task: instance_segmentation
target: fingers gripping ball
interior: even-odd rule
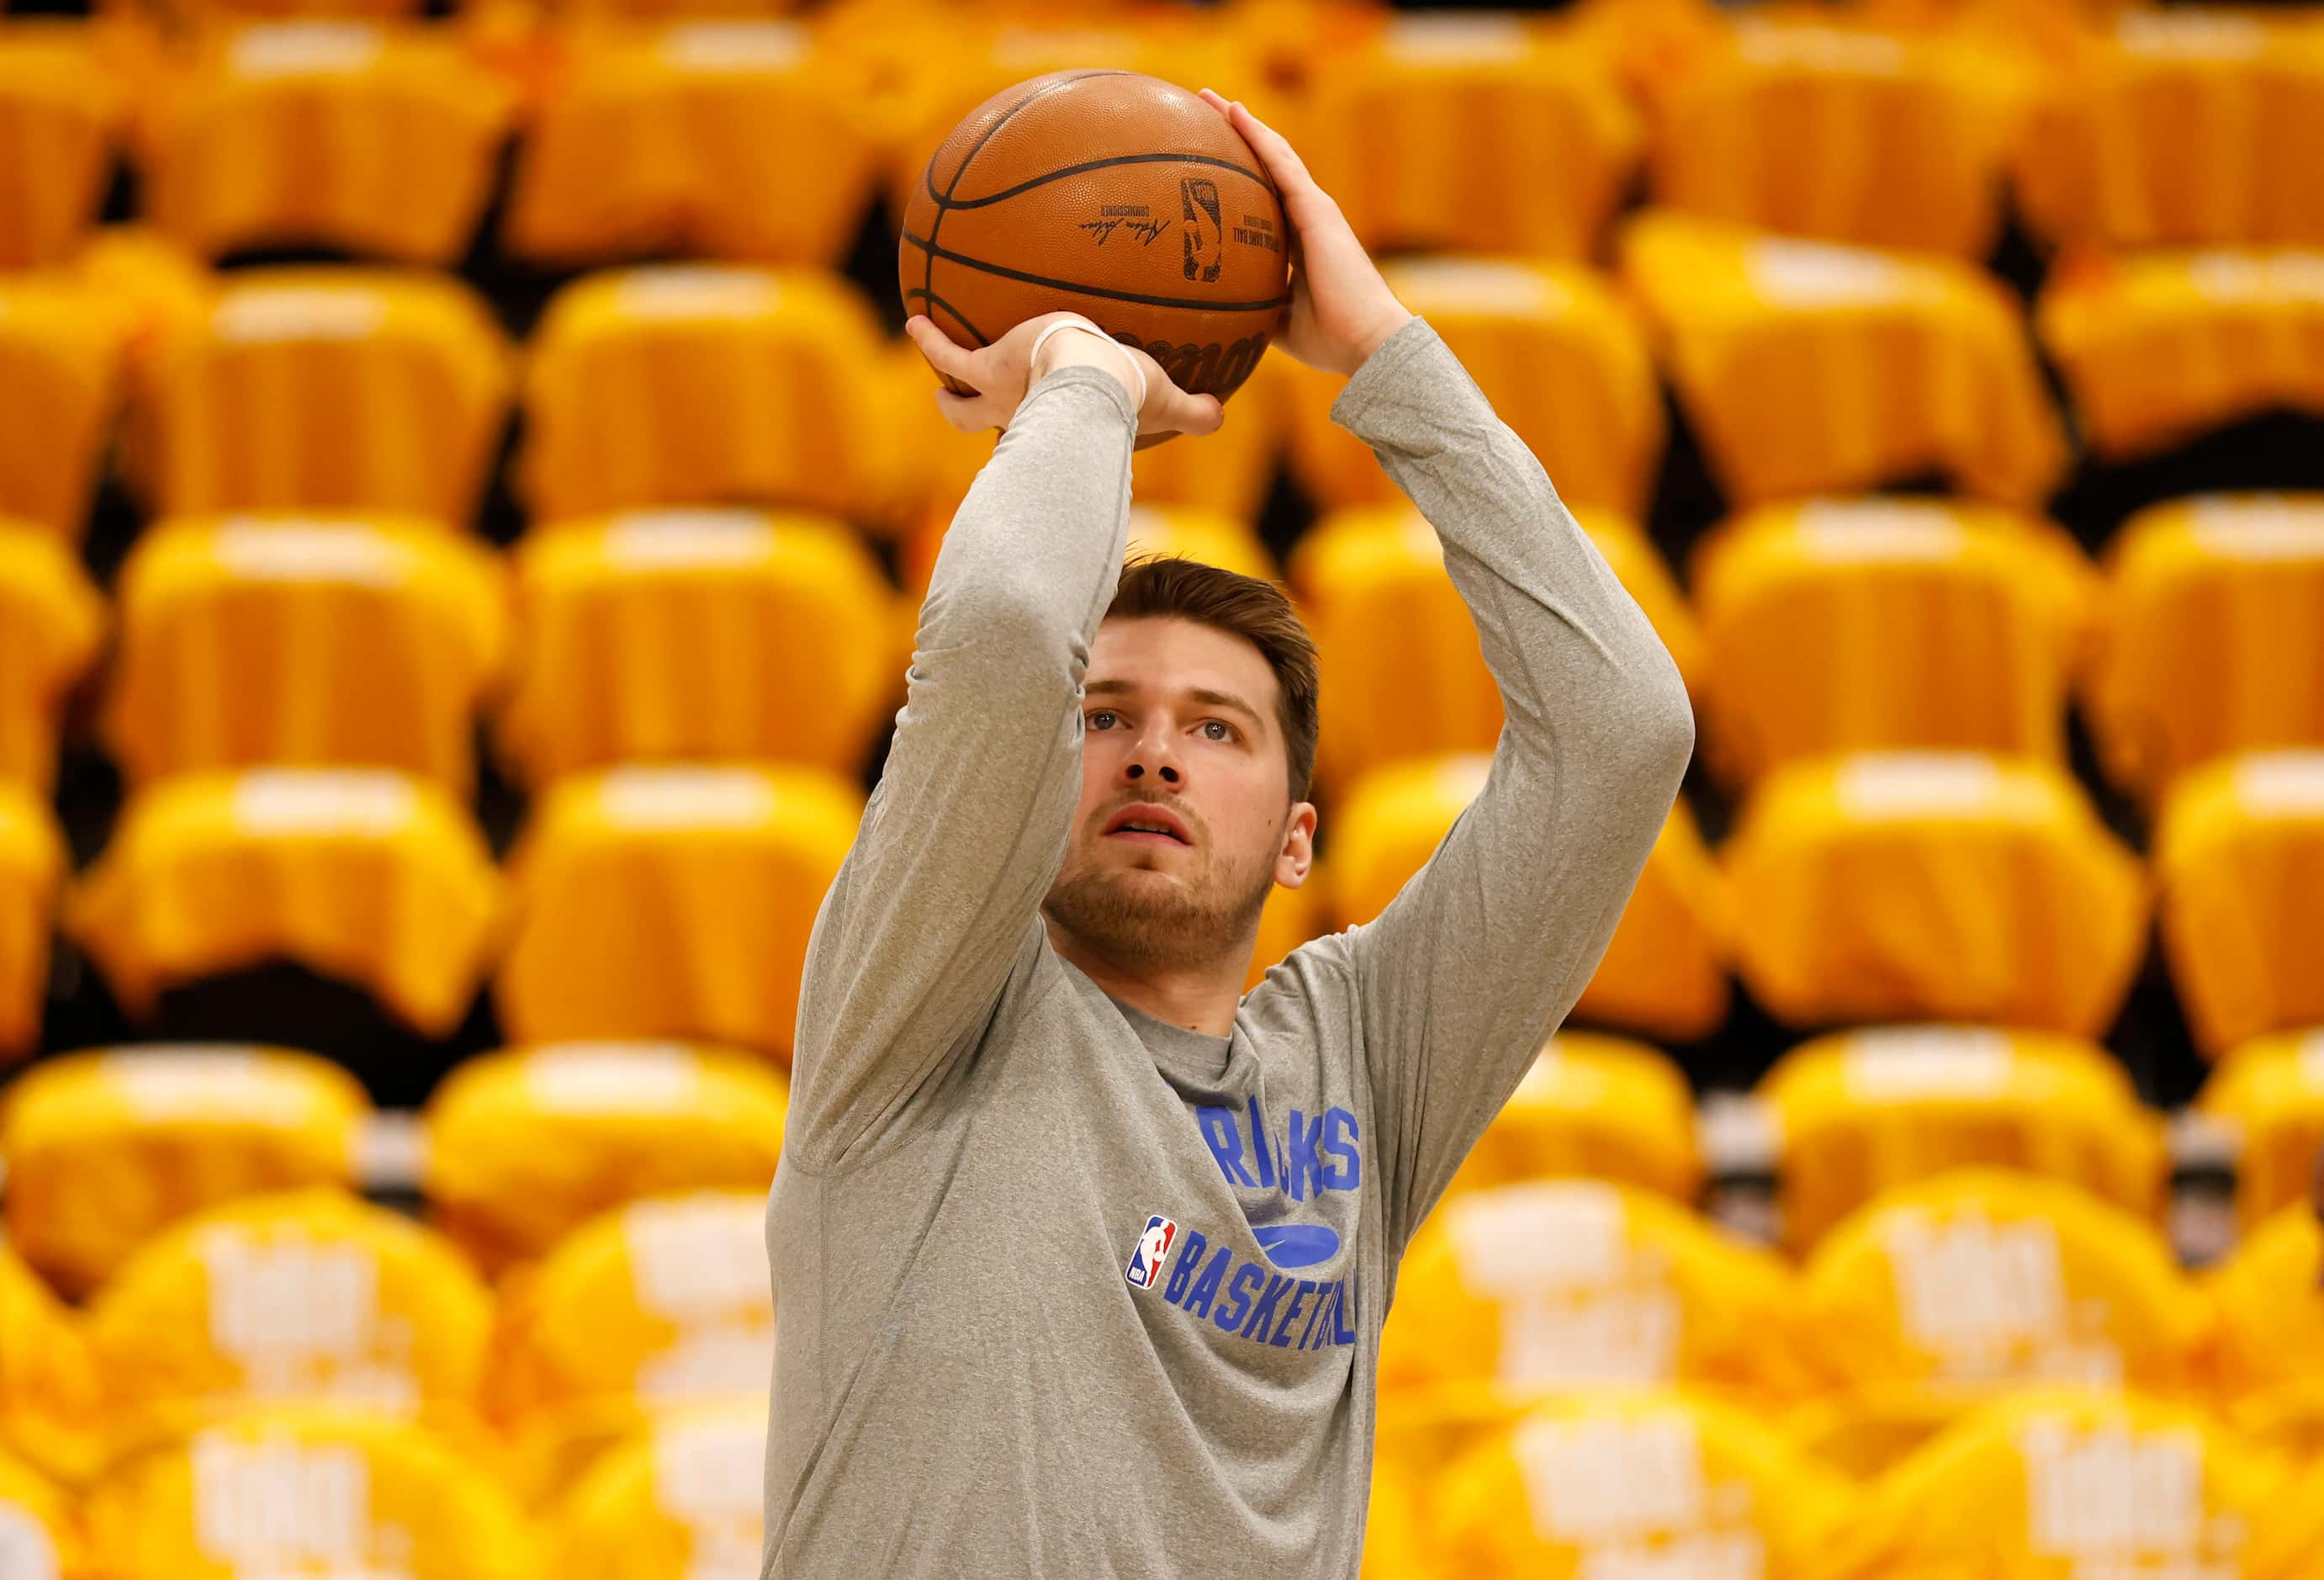
[[[932,155],[905,211],[899,270],[907,312],[925,313],[962,345],[987,346],[1022,321],[1057,310],[1084,313],[1116,338],[1142,348],[1187,393],[1228,397],[1255,368],[1288,304],[1289,234],[1276,191],[1256,155],[1222,116],[1192,93],[1140,73],[1095,70],[1056,73],[1011,87],[971,113]]]

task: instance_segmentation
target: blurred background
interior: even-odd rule
[[[1239,96],[1281,127],[1543,464],[1678,659],[1700,719],[1700,754],[1598,977],[1409,1252],[1385,1347],[1368,1577],[2089,1579],[2324,1576],[2324,1245],[2308,1197],[2324,1122],[2324,9],[1994,0],[1750,5],[1636,0],[1485,13],[1301,0],[1130,6],[871,0],[66,0],[0,17],[0,1580],[735,1580],[756,1575],[770,1316],[761,1234],[806,934],[878,772],[935,546],[989,445],[943,428],[899,326],[895,217],[929,149],[985,97],[1051,69],[1121,66]],[[1286,582],[1324,651],[1319,877],[1271,904],[1253,976],[1303,939],[1374,915],[1478,787],[1499,706],[1429,531],[1327,413],[1333,386],[1276,355],[1232,402],[1223,435],[1140,453],[1133,540]]]

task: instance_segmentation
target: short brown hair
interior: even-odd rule
[[[1291,799],[1305,799],[1310,786],[1318,735],[1318,664],[1315,645],[1286,595],[1275,584],[1179,556],[1139,554],[1127,561],[1106,618],[1176,617],[1241,637],[1260,651],[1278,682],[1277,719],[1285,742]]]

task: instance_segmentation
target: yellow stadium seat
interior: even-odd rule
[[[0,517],[20,518],[77,542],[98,476],[115,409],[125,387],[125,325],[115,307],[89,290],[51,275],[0,275]]]
[[[586,39],[526,135],[503,230],[511,250],[521,256],[566,262],[654,253],[787,263],[835,264],[844,262],[872,189],[874,149],[803,26],[772,21],[699,21]]]
[[[11,1452],[53,1479],[77,1484],[96,1467],[99,1455],[98,1419],[103,1405],[102,1385],[82,1329],[45,1284],[19,1259],[5,1239],[0,1239],[0,1452]]]
[[[809,271],[687,264],[620,271],[588,277],[558,295],[536,334],[525,383],[528,432],[521,472],[534,515],[547,521],[663,505],[761,504],[862,516],[888,507],[893,483],[885,471],[900,442],[885,423],[882,348],[868,306],[843,279]]]
[[[512,859],[519,919],[493,989],[503,1023],[514,1041],[530,1042],[598,1038],[698,1039],[750,1048],[788,1062],[808,937],[822,899],[854,838],[864,804],[852,784],[816,770],[623,768],[561,781],[547,793]]]
[[[482,300],[448,276],[318,267],[235,273],[206,314],[163,337],[155,353],[151,393],[138,414],[152,500],[161,514],[179,517],[246,511],[376,511],[416,513],[456,525],[471,518],[499,440],[510,379],[507,348]]]
[[[1243,990],[1246,993],[1263,981],[1269,968],[1286,958],[1293,950],[1326,931],[1328,882],[1318,866],[1311,866],[1307,881],[1296,890],[1276,886],[1269,891],[1261,913],[1259,933]]]
[[[1427,1390],[1444,1397],[1520,1400],[1581,1390],[1686,1384],[1761,1404],[1784,1402],[1802,1381],[1785,1334],[1792,1280],[1768,1252],[1729,1238],[1682,1204],[1596,1179],[1536,1180],[1462,1195],[1444,1202],[1416,1236],[1402,1263],[1394,1313],[1382,1339],[1381,1387],[1387,1391]]]
[[[171,1227],[134,1252],[90,1306],[88,1344],[106,1384],[108,1447],[116,1455],[170,1439],[255,1407],[320,1403],[418,1420],[475,1446],[482,1443],[477,1402],[493,1317],[489,1294],[452,1245],[399,1214],[328,1187],[232,1201]]]
[[[761,1562],[768,1413],[764,1401],[747,1398],[673,1410],[632,1440],[606,1451],[556,1511],[551,1570],[565,1580],[712,1580],[756,1575]]]
[[[164,988],[283,959],[364,989],[421,1035],[447,1035],[461,1021],[481,977],[496,924],[501,890],[481,834],[443,790],[426,782],[377,771],[261,770],[239,774],[180,775],[143,791],[128,804],[106,854],[85,879],[69,910],[69,923],[134,1018],[151,1016]]]
[[[2317,1460],[2304,1472],[2285,1484],[2254,1520],[2245,1574],[2252,1580],[2303,1580],[2313,1575],[2316,1555],[2324,1549],[2324,1460]]]
[[[1965,1169],[1889,1192],[1822,1239],[1807,1268],[1797,1308],[1801,1344],[1825,1381],[1820,1395],[1794,1412],[1790,1425],[1799,1439],[1830,1462],[1862,1477],[1882,1473],[1971,1408],[2034,1383],[2125,1386],[2174,1397],[2195,1397],[2204,1379],[2209,1310],[2152,1224],[2067,1183],[1995,1169]]]
[[[2096,603],[2097,580],[2079,550],[2060,528],[1991,506],[1870,499],[1766,507],[1733,520],[1697,546],[1691,577],[1702,611],[1714,759],[1725,773],[1747,784],[1783,762],[1838,753],[1907,748],[1975,750],[2062,762],[2068,685]]]
[[[44,801],[20,786],[0,783],[0,1067],[32,1050],[39,1039],[49,977],[51,935],[59,893],[67,872],[67,855],[62,836]]]
[[[1502,714],[1499,690],[1483,661],[1472,616],[1444,569],[1436,530],[1407,504],[1344,509],[1323,518],[1301,539],[1291,570],[1317,641],[1324,679],[1320,749],[1323,770],[1345,781],[1382,764],[1452,751],[1489,751],[1499,735]],[[1576,519],[1651,623],[1691,684],[1702,670],[1702,637],[1676,583],[1655,546],[1634,523],[1609,513],[1583,508]]]
[[[406,1423],[337,1409],[285,1408],[251,1413],[202,1431],[182,1443],[157,1446],[111,1469],[89,1497],[88,1517],[92,1544],[107,1574],[171,1576],[173,1580],[252,1580],[257,1576],[309,1576],[355,1580],[532,1580],[539,1572],[534,1536],[505,1491],[456,1446]]]
[[[2101,1575],[2183,1576],[2190,1580],[2260,1580],[2245,1560],[2255,1518],[2267,1507],[2285,1478],[2277,1462],[2251,1449],[2196,1409],[2112,1389],[2037,1390],[1997,1404],[1942,1436],[1883,1481],[1838,1544],[1825,1574],[1840,1580],[2060,1580]],[[2310,1570],[2272,1572],[2282,1580]]]
[[[519,1449],[521,1483],[538,1501],[554,1498],[599,1453],[676,1408],[745,1398],[764,1413],[771,1372],[773,1305],[764,1234],[766,1194],[755,1189],[650,1198],[604,1215],[565,1239],[546,1259],[505,1283],[486,1387],[487,1406]]]
[[[1637,122],[1600,53],[1536,22],[1513,15],[1388,16],[1360,45],[1323,51],[1296,124],[1299,143],[1318,180],[1374,251],[1425,248],[1583,261],[1594,254],[1606,221],[1623,197],[1640,148]]]
[[[1597,973],[1575,1006],[1574,1016],[1680,1040],[1705,1035],[1725,1019],[1729,993],[1726,966],[1733,925],[1724,881],[1705,847],[1688,806],[1674,806]],[[1376,770],[1357,781],[1333,820],[1333,905],[1340,926],[1352,926],[1376,916],[1425,861],[1484,783],[1490,760],[1474,754],[1418,759]]]
[[[1554,1036],[1462,1164],[1449,1189],[1487,1188],[1559,1177],[1581,1177],[1628,1186],[1683,1203],[1693,1203],[1702,1180],[1692,1094],[1684,1075],[1671,1059],[1649,1045],[1588,1032],[1562,1031]]]
[[[1766,779],[1722,851],[1738,915],[1750,919],[1736,936],[1738,968],[1759,1002],[1787,1025],[1849,1023],[1953,1020],[2096,1037],[2110,1024],[2136,971],[2145,938],[2148,905],[2144,875],[2134,856],[2106,829],[2081,790],[2061,769],[1971,753],[1868,753],[1794,764]]]
[[[434,1222],[490,1274],[540,1257],[588,1219],[640,1197],[705,1189],[764,1189],[773,1178],[783,1136],[788,1090],[780,1076],[745,1055],[676,1044],[567,1043],[511,1050],[466,1061],[438,1088],[426,1111],[429,1144],[420,1183]]]
[[[2126,1073],[2100,1046],[2054,1034],[1919,1025],[1845,1033],[1802,1044],[1778,1062],[1759,1088],[1779,1124],[1784,1236],[1794,1251],[1805,1252],[1842,1219],[1892,1189],[1966,1166],[2006,1168],[2074,1183],[2135,1215],[2151,1218],[2158,1205],[2166,1164],[2161,1123],[2143,1108]]]
[[[2052,66],[2021,142],[2016,180],[2021,206],[2035,226],[2063,242],[2127,248],[2242,243],[2324,243],[2324,167],[2308,154],[2324,139],[2324,30],[2312,13],[2289,13],[2278,23],[2247,12],[2141,6],[2126,12],[2108,32],[2085,34]]]
[[[44,791],[52,781],[63,703],[97,651],[104,619],[103,603],[65,544],[32,523],[0,518],[0,781]]]
[[[79,25],[12,21],[0,34],[0,145],[18,152],[0,167],[0,269],[21,270],[65,263],[83,241],[105,197],[124,106],[119,86],[106,74],[89,31]]]
[[[2324,363],[2316,351],[2324,336],[2324,242],[2314,251],[2182,253],[2083,259],[2059,268],[2045,287],[2034,321],[2062,375],[2082,433],[2100,458],[2130,457],[2169,448],[2218,428],[2282,408],[2324,417]]]
[[[2109,545],[2107,640],[2089,687],[2091,722],[2112,778],[2153,795],[2187,769],[2236,752],[2324,744],[2324,495],[2209,495],[2152,508],[2127,522]]]
[[[0,1153],[9,1171],[5,1204],[8,1233],[23,1256],[61,1290],[80,1297],[98,1288],[149,1238],[185,1218],[241,1197],[307,1187],[355,1187],[357,1144],[371,1106],[359,1084],[320,1058],[269,1049],[172,1046],[106,1049],[45,1062],[26,1073],[0,1104]]]
[[[1664,443],[1664,411],[1648,345],[1636,315],[1604,277],[1577,265],[1449,256],[1391,263],[1384,271],[1403,303],[1429,320],[1461,359],[1501,417],[1536,456],[1569,507],[1597,507],[1634,516],[1642,512]],[[1291,382],[1291,459],[1295,474],[1307,492],[1325,507],[1403,504],[1403,496],[1362,441],[1329,420],[1343,380],[1312,369],[1294,367]]]
[[[1428,1567],[1429,1535],[1424,1517],[1419,1490],[1412,1484],[1415,1478],[1375,1456],[1365,1524],[1363,1553],[1358,1580],[1418,1580],[1431,1572]]]
[[[2236,1163],[2238,1216],[2246,1232],[2292,1203],[2308,1202],[2319,1155],[2324,1155],[2324,1027],[2257,1038],[2231,1050],[2208,1079],[2198,1099],[2198,1111],[2231,1127],[2241,1143]]]
[[[1851,1500],[1837,1478],[1805,1458],[1783,1437],[1738,1407],[1680,1394],[1652,1392],[1636,1396],[1589,1397],[1545,1406],[1445,1471],[1436,1501],[1441,1573],[1484,1580],[1594,1580],[1599,1575],[1809,1576],[1849,1511]]]
[[[105,723],[110,746],[134,784],[180,772],[271,765],[399,769],[464,791],[472,781],[473,717],[499,666],[506,626],[504,590],[490,552],[422,519],[275,515],[183,520],[150,530],[134,550],[118,583],[122,633]]]
[[[446,33],[344,20],[257,22],[220,32],[154,97],[143,150],[146,209],[159,228],[207,257],[254,247],[318,246],[413,264],[451,265],[466,252],[493,182],[499,147],[511,127],[515,94]]]
[[[1779,17],[1739,21],[1661,85],[1653,162],[1656,199],[1674,208],[1773,231],[1860,245],[1925,251],[1976,261],[1987,255],[2000,228],[1999,196],[2020,97],[2016,75],[1966,39],[1880,31],[1843,22]]]
[[[1716,479],[1737,508],[1800,495],[1858,492],[1935,471],[1962,492],[1999,504],[2031,506],[2058,480],[2067,457],[2017,307],[1999,282],[1966,263],[1772,237],[1672,214],[1654,213],[1630,225],[1622,247],[1624,272],[1660,331],[1667,369]]]
[[[738,511],[687,510],[632,513],[530,531],[515,553],[519,624],[515,674],[499,729],[506,757],[533,783],[623,762],[790,762],[853,775],[889,716],[904,663],[891,642],[895,602],[871,552],[841,522]]]
[[[2303,1197],[2260,1223],[2207,1281],[2218,1317],[2218,1370],[2222,1399],[2233,1420],[2251,1436],[2306,1461],[2324,1462],[2324,1229],[2312,1203]]]
[[[2153,845],[2164,953],[2198,1045],[2213,1057],[2264,1034],[2324,1023],[2324,972],[2318,969],[2317,943],[2324,935],[2324,749],[2305,752],[2264,753],[2223,760],[2183,777],[2165,800]]]
[[[90,1573],[76,1512],[62,1492],[41,1474],[0,1451],[0,1572],[15,1580],[84,1580]]]

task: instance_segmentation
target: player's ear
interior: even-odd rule
[[[1313,865],[1314,836],[1319,815],[1311,802],[1298,801],[1292,804],[1274,867],[1274,881],[1282,887],[1296,889],[1303,885]]]

